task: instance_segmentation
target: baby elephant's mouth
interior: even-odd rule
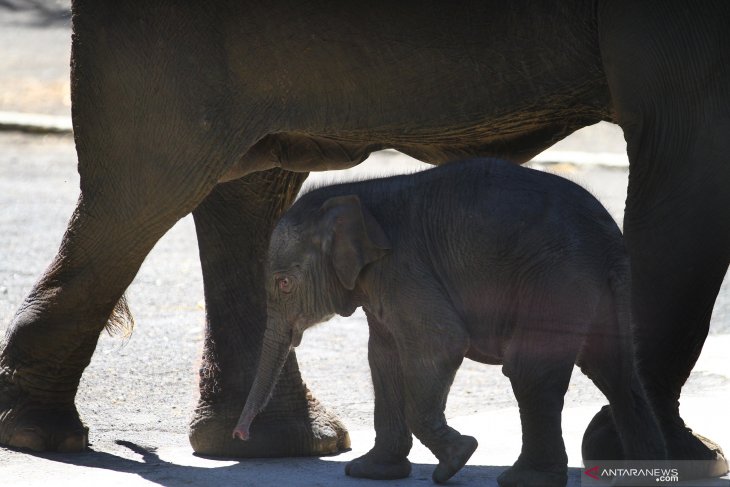
[[[296,327],[293,327],[292,332],[292,337],[291,348],[295,348],[299,346],[302,340],[303,335],[303,331]]]
[[[325,322],[332,318],[334,314],[325,315],[322,319],[315,321],[309,320],[305,317],[300,315],[291,324],[291,347],[295,348],[299,346],[302,340],[304,331],[314,325]]]
[[[303,337],[303,333],[306,328],[306,319],[300,315],[295,318],[291,324],[291,347],[294,348],[299,346],[301,342]]]

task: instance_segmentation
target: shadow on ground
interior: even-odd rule
[[[267,485],[308,486],[322,485],[367,486],[385,485],[389,487],[434,485],[431,479],[434,464],[414,464],[410,478],[381,483],[368,480],[349,478],[344,473],[345,462],[334,457],[258,459],[237,460],[187,455],[188,459],[202,465],[185,465],[165,460],[156,448],[122,440],[115,442],[141,457],[139,461],[105,452],[92,450],[81,454],[69,454],[29,453],[36,458],[68,465],[136,475],[142,480],[165,487],[175,487],[182,484],[197,485],[245,485],[250,486]],[[467,465],[446,484],[453,486],[497,486],[496,479],[508,466],[489,466]],[[577,468],[569,468],[569,485],[579,486],[581,470]]]

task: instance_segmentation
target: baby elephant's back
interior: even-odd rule
[[[561,177],[501,161],[477,160],[464,162],[460,172],[461,190],[454,188],[458,207],[451,211],[450,235],[465,235],[452,241],[454,255],[467,253],[472,256],[471,263],[481,263],[471,268],[475,278],[491,281],[492,286],[510,288],[514,292],[542,292],[534,288],[549,287],[553,294],[564,288],[568,292],[578,286],[601,285],[616,266],[623,269],[626,260],[622,236],[615,222],[597,199],[580,186]]]

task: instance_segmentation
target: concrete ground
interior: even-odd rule
[[[130,339],[102,335],[92,362],[84,374],[76,402],[90,431],[91,451],[78,455],[36,455],[0,448],[0,486],[71,485],[78,486],[115,485],[212,485],[373,486],[381,483],[345,478],[344,462],[366,452],[372,444],[372,392],[366,358],[367,328],[361,312],[348,319],[337,318],[308,332],[297,352],[303,376],[318,398],[338,413],[351,430],[353,450],[335,457],[293,459],[225,460],[194,457],[186,437],[188,417],[197,400],[196,367],[201,352],[204,317],[202,282],[192,219],[186,216],[156,245],[127,293],[138,326]],[[0,333],[56,251],[78,195],[79,184],[72,138],[67,135],[26,135],[15,132],[0,132]],[[67,0],[0,0],[0,113],[0,120],[19,120],[11,112],[36,113],[58,117],[61,127],[68,127],[68,61],[70,36]],[[495,477],[518,456],[520,445],[519,417],[508,381],[497,367],[465,361],[450,394],[446,417],[455,428],[478,438],[480,445],[468,465],[449,484],[453,485],[495,485]],[[620,223],[628,180],[621,130],[606,123],[578,132],[537,158],[536,167],[557,172],[590,188]],[[684,389],[681,409],[690,426],[730,449],[730,422],[725,418],[730,399],[730,287],[727,277],[715,307],[710,335],[698,363]],[[577,370],[570,385],[563,417],[563,429],[571,467],[571,485],[580,485],[580,439],[587,423],[605,401],[595,387]],[[344,175],[324,174],[310,176],[310,182],[367,173],[416,170],[420,164],[394,152],[382,152]],[[395,486],[429,485],[435,459],[417,440],[410,458],[414,464],[413,475],[407,480],[382,483]],[[727,476],[708,485],[730,485]]]

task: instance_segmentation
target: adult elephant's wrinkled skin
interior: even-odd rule
[[[725,187],[730,178],[730,29],[730,4],[722,0],[698,2],[568,0],[559,2],[314,1],[124,2],[77,0],[73,4],[72,91],[73,119],[82,192],[57,255],[14,317],[0,351],[0,444],[43,450],[81,450],[88,438],[73,402],[79,379],[110,316],[123,320],[126,307],[117,304],[151,247],[179,218],[192,211],[196,222],[203,271],[208,319],[201,375],[201,398],[190,427],[190,441],[198,453],[232,456],[310,455],[340,451],[349,445],[346,429],[304,388],[292,353],[269,406],[252,426],[256,440],[237,442],[229,436],[252,382],[266,320],[262,274],[264,249],[276,218],[293,200],[308,171],[355,166],[375,150],[391,147],[433,164],[473,156],[498,156],[520,164],[582,126],[605,120],[620,124],[626,135],[631,169],[624,229],[632,264],[632,298],[637,331],[640,372],[673,458],[716,459],[713,474],[727,468],[724,459],[697,439],[679,418],[678,397],[706,338],[712,307],[730,259],[730,196]],[[609,458],[605,445],[617,443],[604,413],[596,417],[583,442],[586,454]]]

